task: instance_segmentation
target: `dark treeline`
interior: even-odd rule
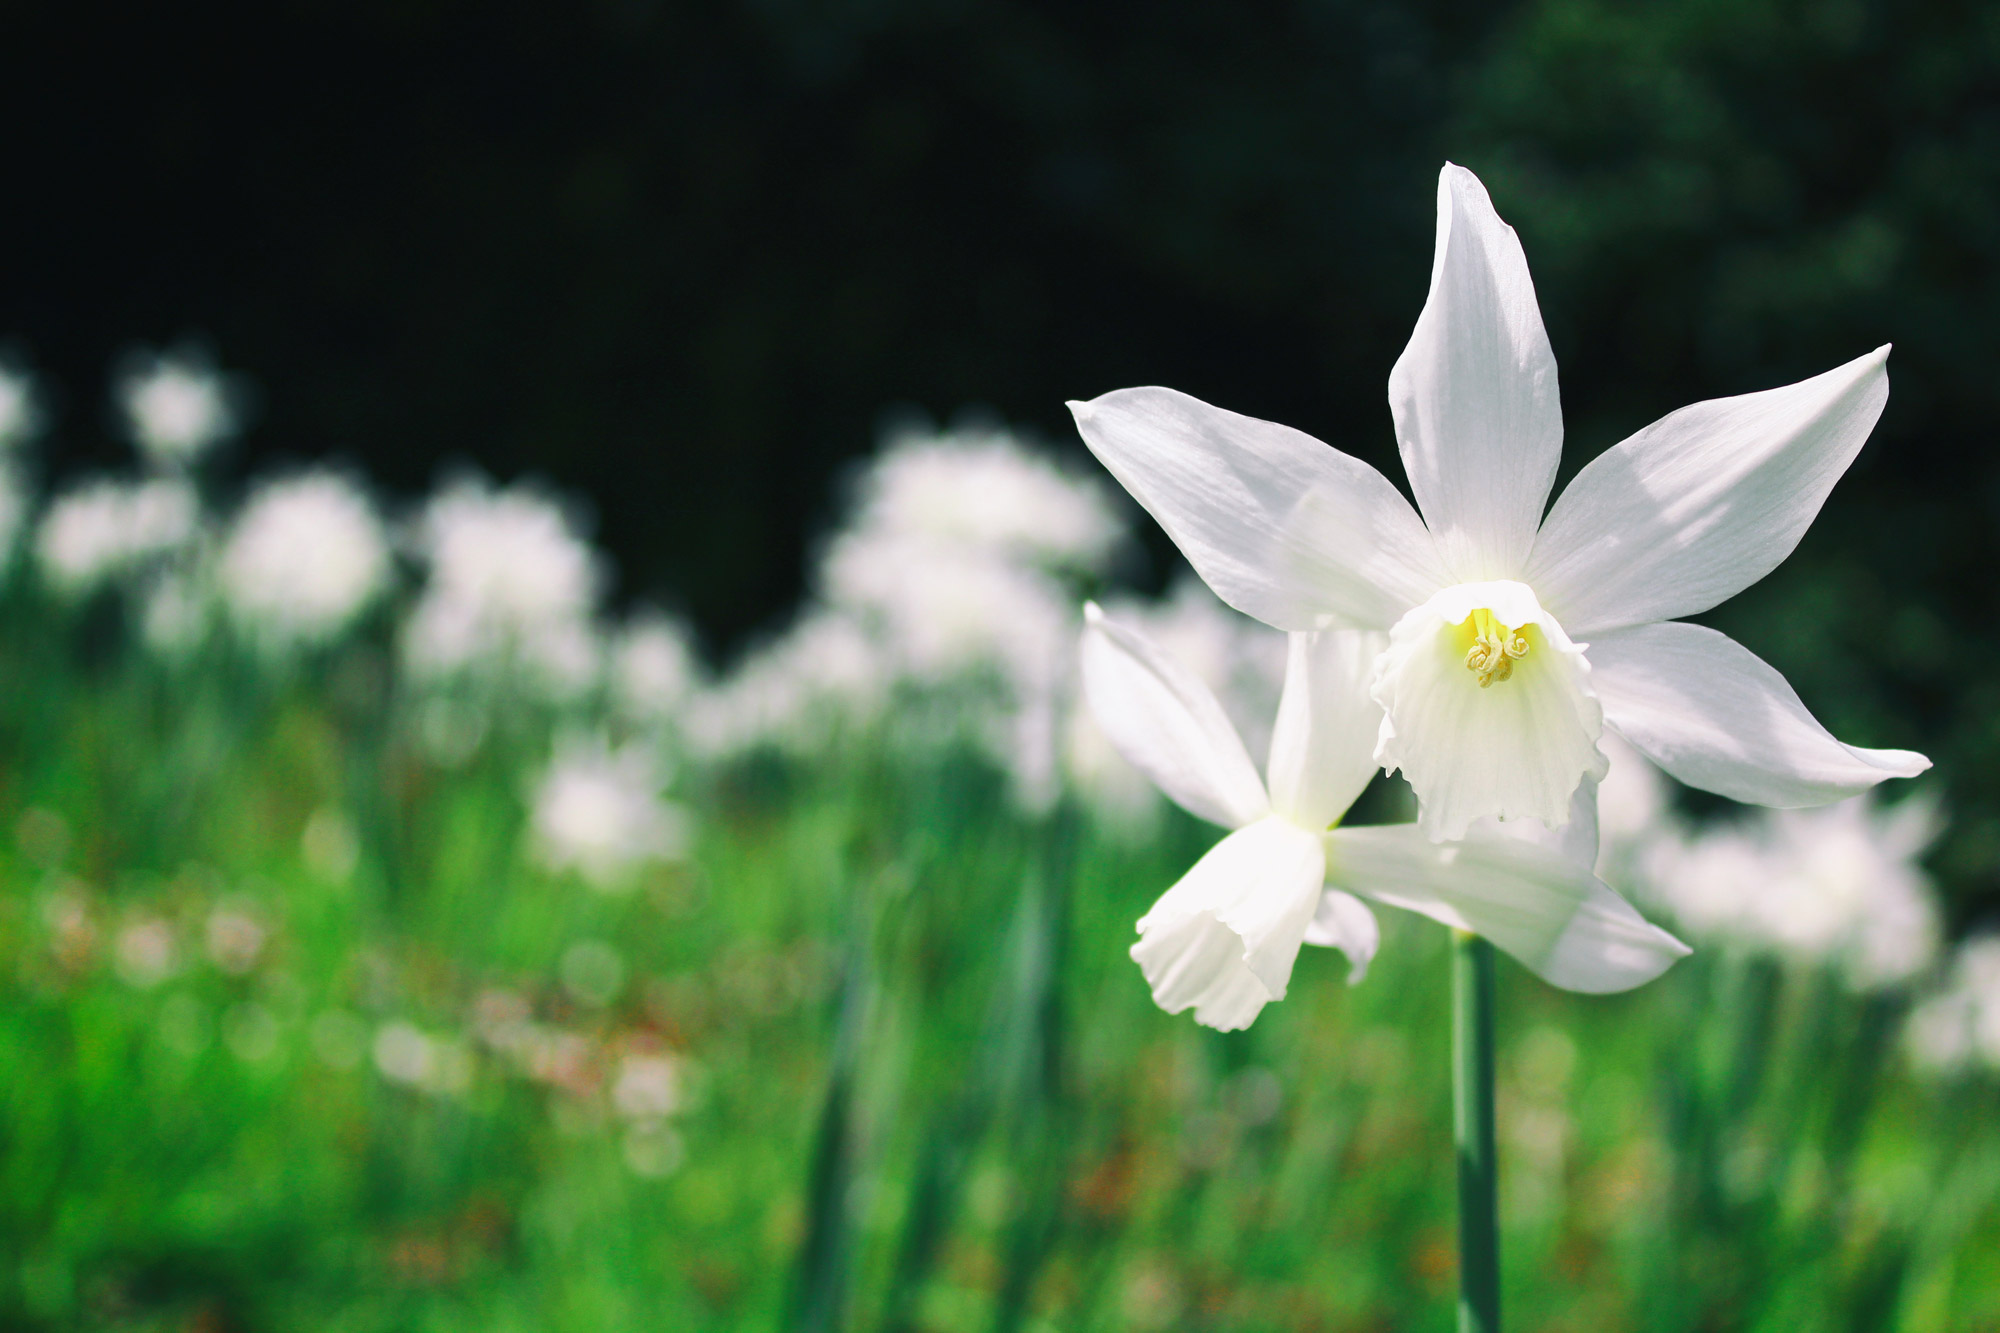
[[[1435,172],[1446,156],[1478,169],[1525,240],[1561,366],[1573,468],[1627,431],[1690,400],[1790,381],[1892,340],[1892,402],[1874,441],[1790,566],[1713,618],[1780,666],[1835,729],[1859,743],[1923,745],[1939,760],[1955,830],[1934,860],[1966,917],[1995,894],[2000,841],[2000,621],[1991,602],[2000,410],[2000,10],[1942,0],[1407,2],[1060,4],[1001,0],[529,5],[299,2],[235,7],[10,6],[0,16],[0,101],[10,133],[0,325],[69,396],[47,454],[59,473],[117,458],[97,402],[106,369],[127,344],[197,335],[263,386],[264,413],[231,465],[245,473],[282,457],[349,456],[396,493],[415,494],[456,458],[591,495],[624,592],[684,606],[721,650],[784,612],[843,461],[869,449],[884,412],[984,407],[1072,448],[1062,400],[1154,381],[1305,428],[1396,473],[1383,382],[1423,299]]]

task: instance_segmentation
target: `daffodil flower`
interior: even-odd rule
[[[1364,898],[1414,911],[1487,938],[1552,983],[1571,990],[1608,993],[1643,984],[1689,951],[1594,877],[1595,790],[1586,793],[1560,847],[1484,820],[1457,843],[1433,844],[1413,825],[1340,828],[1337,823],[1377,769],[1373,754],[1382,713],[1364,688],[1385,635],[1353,631],[1294,632],[1264,781],[1215,697],[1201,679],[1132,628],[1112,622],[1094,605],[1086,608],[1082,679],[1092,713],[1111,742],[1174,801],[1197,816],[1232,830],[1171,888],[1138,923],[1140,940],[1131,950],[1161,1007],[1174,1014],[1193,1006],[1198,1022],[1227,1031],[1247,1026],[1266,1003],[1283,998],[1302,943],[1339,947],[1351,960],[1350,980],[1360,981],[1377,948],[1379,928]]]
[[[1274,627],[1297,631],[1338,625],[1389,631],[1370,689],[1385,710],[1375,757],[1413,784],[1427,835],[1449,840],[1487,816],[1563,825],[1578,789],[1606,771],[1597,740],[1607,725],[1680,781],[1746,802],[1787,808],[1823,804],[1929,767],[1921,754],[1847,746],[1825,731],[1776,670],[1718,631],[1674,621],[1710,608],[1763,577],[1791,552],[1871,430],[1887,399],[1886,346],[1798,384],[1694,405],[1670,414],[1591,461],[1544,515],[1563,435],[1555,365],[1520,244],[1472,173],[1448,163],[1440,178],[1435,259],[1427,303],[1388,383],[1396,433],[1419,513],[1373,468],[1298,431],[1218,409],[1166,388],[1133,388],[1071,405],[1085,442],[1171,536],[1222,599]]]

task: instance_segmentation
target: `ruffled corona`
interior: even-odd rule
[[[1534,818],[1555,829],[1567,822],[1571,797],[1583,777],[1601,778],[1607,765],[1597,746],[1603,712],[1591,688],[1583,647],[1573,643],[1525,584],[1505,580],[1454,585],[1405,615],[1391,632],[1389,648],[1378,661],[1371,693],[1384,710],[1375,758],[1386,770],[1401,770],[1419,796],[1421,825],[1432,839],[1458,839],[1478,817]]]

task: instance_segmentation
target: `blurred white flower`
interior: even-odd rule
[[[472,1051],[462,1040],[427,1034],[408,1021],[396,1020],[379,1027],[371,1050],[377,1070],[388,1080],[432,1094],[458,1094],[469,1088],[474,1073]]]
[[[882,640],[898,673],[920,683],[935,684],[983,668],[996,669],[1007,684],[1045,681],[1061,669],[1074,615],[1061,585],[1032,567],[1010,563],[974,549],[939,545],[905,536],[863,531],[845,535],[830,548],[821,574],[827,601],[860,616]]]
[[[34,378],[27,370],[8,360],[0,359],[0,453],[12,451],[35,438],[45,425],[45,411]]]
[[[1919,1066],[1933,1072],[1954,1072],[1976,1064],[2000,1072],[2000,935],[1989,934],[1968,939],[1957,950],[1942,989],[1922,1002],[1911,1014],[1906,1034],[1911,1056]]]
[[[857,530],[971,549],[1018,562],[1095,570],[1101,567],[1125,532],[1110,493],[1093,479],[1072,474],[1045,456],[1031,451],[1009,432],[997,429],[968,429],[933,435],[913,434],[891,440],[861,479],[851,526]]]
[[[238,975],[247,973],[253,969],[261,956],[268,938],[268,930],[250,910],[242,906],[219,906],[209,915],[205,931],[207,952],[212,962],[223,971]]]
[[[182,479],[161,478],[136,483],[102,479],[83,484],[57,498],[42,518],[36,540],[36,555],[46,578],[58,592],[73,596],[87,594],[114,578],[190,545],[199,534],[201,515],[194,489]]]
[[[611,649],[610,681],[614,702],[625,716],[645,720],[662,720],[676,717],[700,683],[700,667],[693,648],[693,634],[684,622],[659,612],[647,612],[633,617],[617,635]]]
[[[557,694],[571,694],[590,686],[598,667],[599,647],[592,623],[601,580],[600,560],[556,503],[524,484],[498,491],[482,480],[470,479],[451,484],[429,502],[416,530],[416,546],[429,568],[429,579],[404,631],[404,660],[416,675],[436,679],[474,670],[519,665],[539,684]]]
[[[613,1105],[620,1114],[629,1119],[667,1118],[681,1109],[683,1097],[680,1061],[665,1053],[634,1053],[623,1055],[611,1091]]]
[[[163,918],[147,915],[134,918],[119,932],[114,945],[115,966],[118,974],[127,984],[143,989],[154,987],[175,973],[178,966],[178,950],[172,926]]]
[[[652,757],[636,744],[614,751],[601,742],[570,739],[561,743],[533,798],[531,822],[538,856],[552,870],[574,870],[594,887],[609,891],[628,886],[635,871],[646,864],[679,859],[686,854],[691,824],[684,809],[661,798],[662,777]]]
[[[1903,984],[1931,962],[1939,944],[1939,923],[1931,882],[1916,861],[1940,828],[1933,805],[1919,796],[1885,808],[1861,796],[1816,810],[1777,810],[1680,838],[1664,838],[1645,856],[1644,875],[1652,894],[1697,938],[1835,967],[1854,990],[1867,991]]]
[[[725,680],[691,698],[684,725],[689,745],[697,754],[717,759],[768,745],[792,753],[821,746],[848,726],[864,725],[878,715],[886,700],[892,677],[885,648],[851,616],[819,609],[805,614],[786,634],[745,657]]]
[[[323,469],[263,484],[244,505],[224,545],[218,570],[222,594],[233,619],[255,638],[274,649],[323,642],[338,634],[387,587],[391,572],[390,552],[382,526],[365,492],[343,476]]]
[[[240,427],[242,391],[201,355],[183,350],[169,353],[140,353],[131,358],[116,379],[115,396],[131,437],[145,459],[156,467],[175,469],[187,467]]]

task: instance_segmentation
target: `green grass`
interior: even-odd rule
[[[509,702],[461,766],[426,758],[419,715],[366,638],[283,678],[219,650],[175,669],[126,650],[102,611],[67,617],[14,593],[0,620],[0,1326],[29,1329],[601,1330],[622,1329],[1451,1329],[1455,1298],[1448,938],[1442,927],[1388,913],[1375,972],[1351,989],[1338,954],[1309,949],[1288,996],[1242,1034],[1218,1035],[1157,1011],[1126,954],[1135,918],[1216,835],[1177,816],[1146,846],[1128,846],[1068,805],[1039,821],[1011,813],[1000,778],[964,754],[905,754],[858,735],[819,765],[766,757],[680,779],[702,822],[695,857],[613,897],[541,870],[524,854],[523,795],[561,717]],[[1702,952],[1637,994],[1599,999],[1554,992],[1502,958],[1498,986],[1502,1262],[1509,1327],[1542,1330],[2000,1329],[2000,1092],[1992,1081],[1915,1082],[1898,1052],[1899,1002],[1855,999],[1828,977]],[[686,1102],[663,1129],[631,1130],[608,1095],[622,1053],[665,1050],[685,1061]],[[425,1091],[385,1078],[368,1049],[395,1022],[447,1041],[443,1086]],[[204,937],[219,906],[264,924],[266,945],[241,974],[211,959]],[[539,1078],[481,1034],[511,1004],[552,1051]],[[119,956],[121,935],[147,920],[165,923],[178,959],[158,981]],[[623,977],[578,985],[575,945],[610,945]]]

